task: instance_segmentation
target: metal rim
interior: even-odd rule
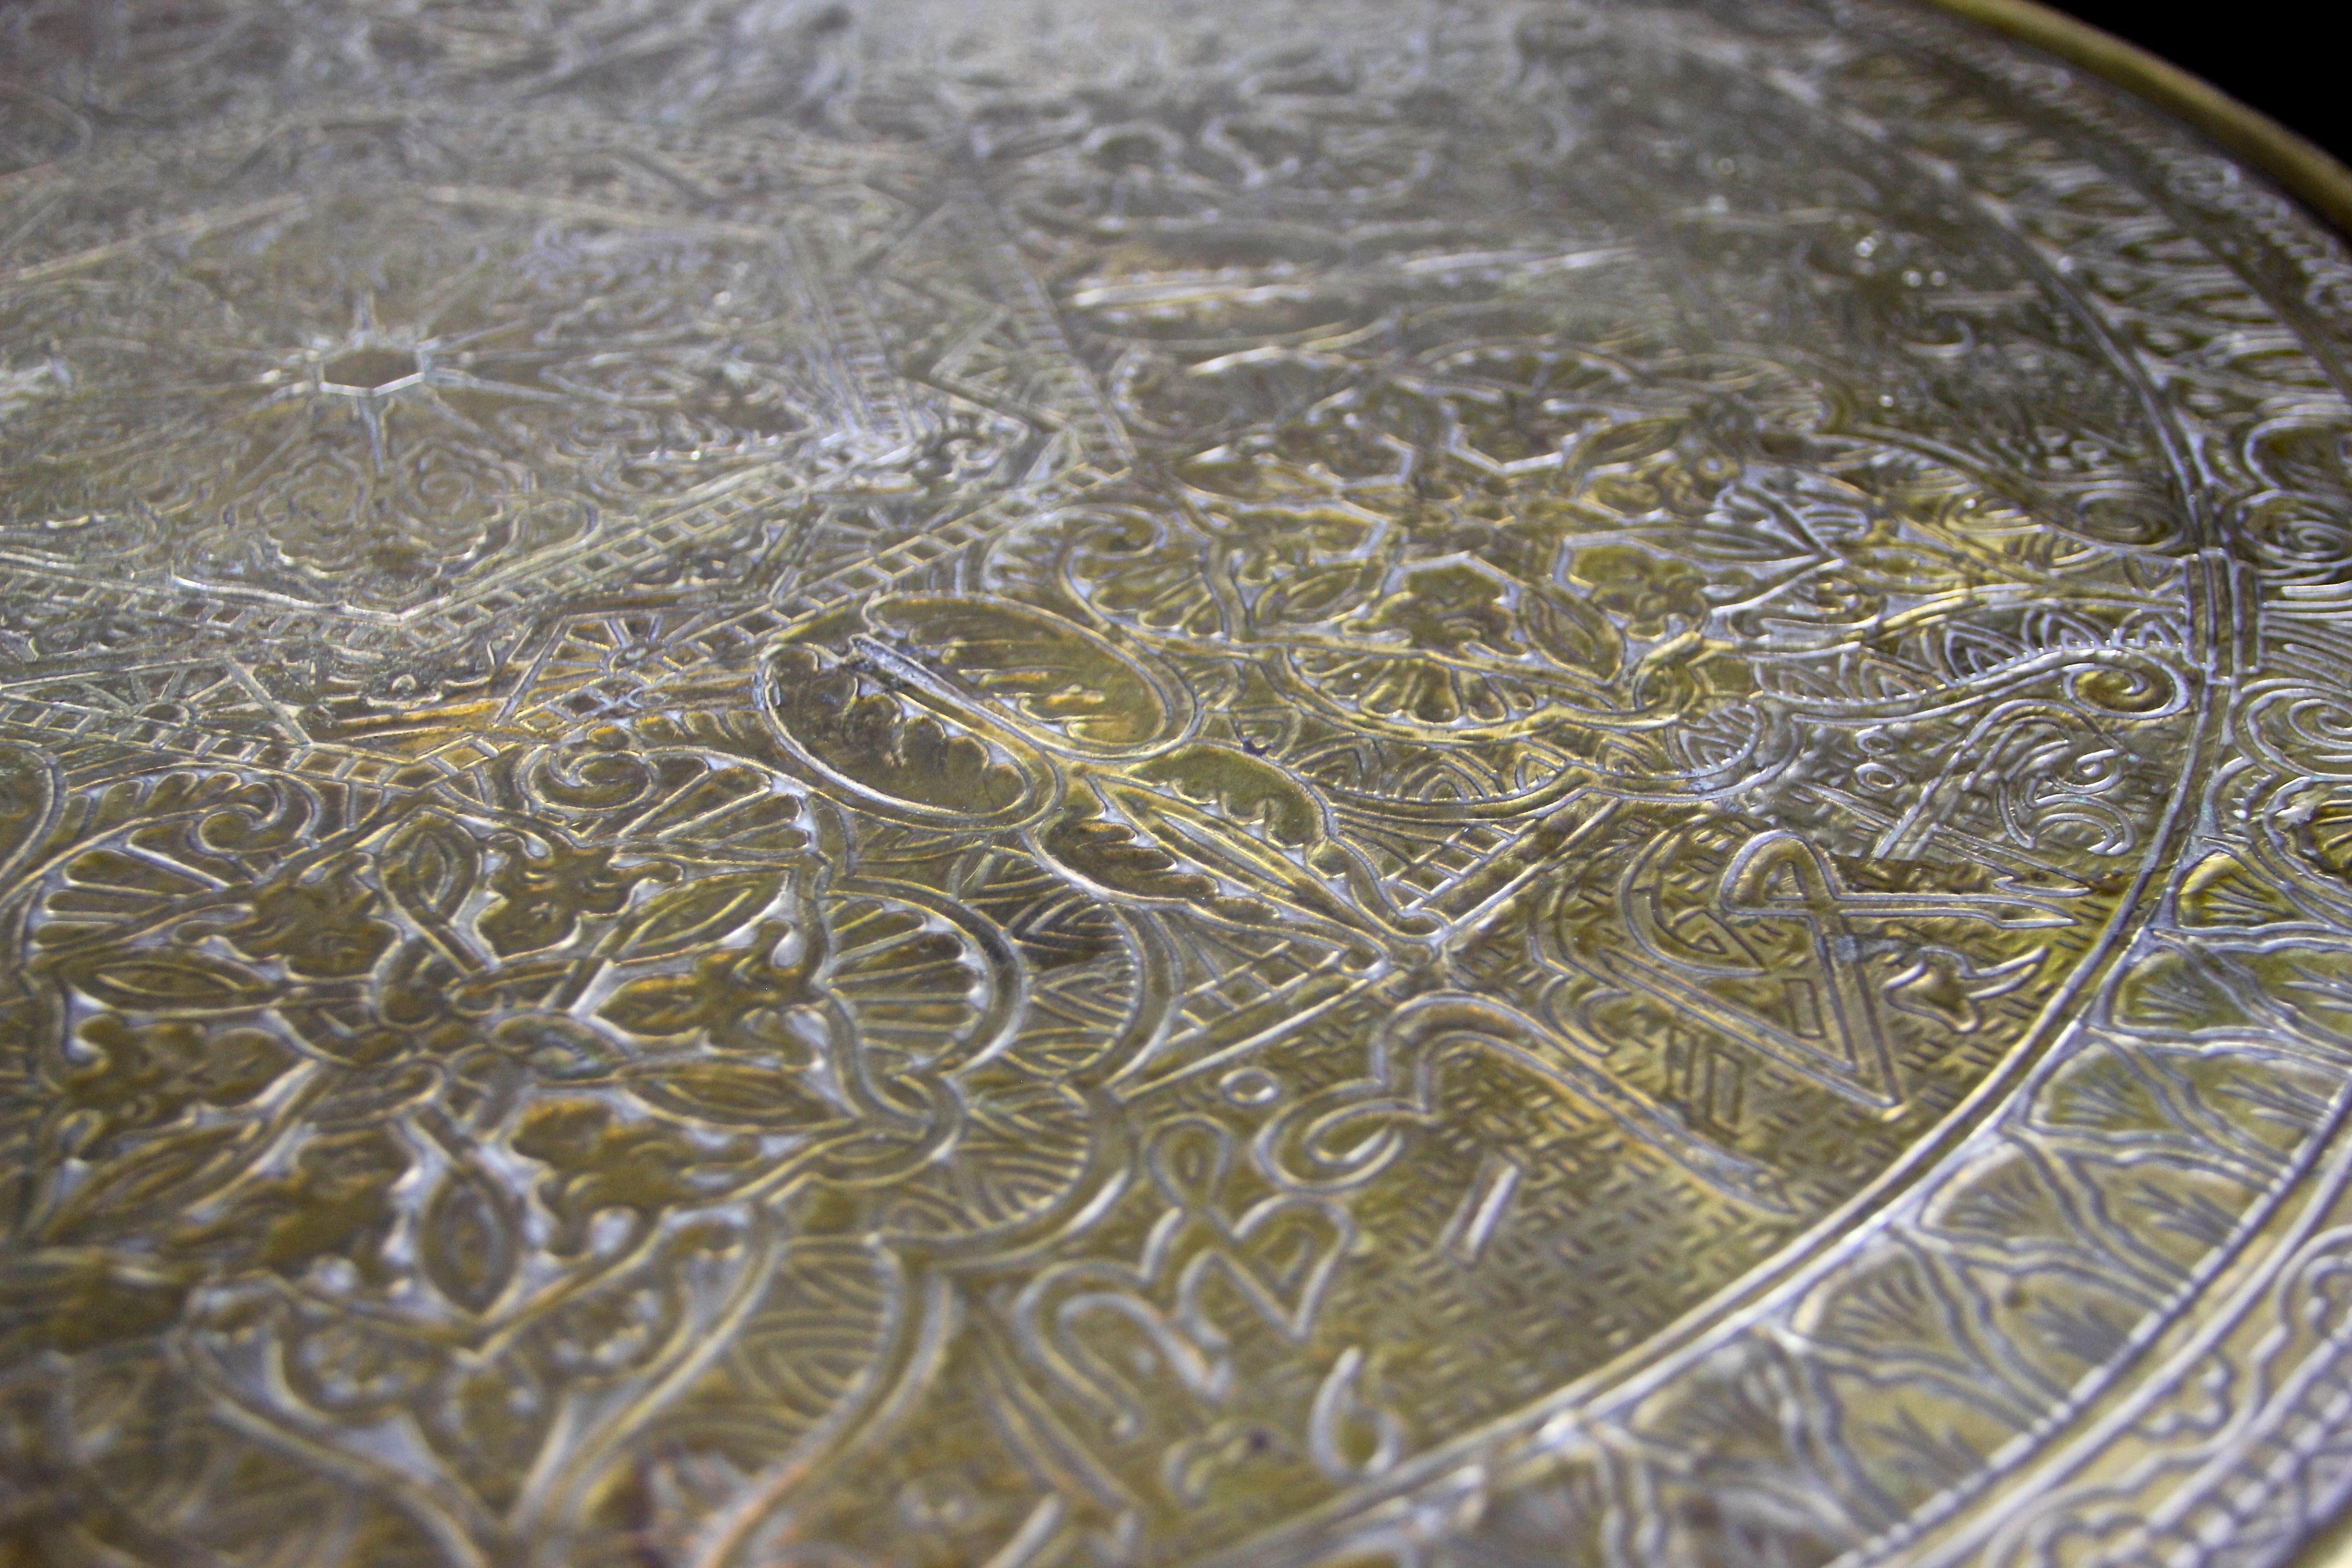
[[[2187,70],[2139,47],[2032,0],[1930,0],[1935,5],[2013,37],[2110,81],[2175,115],[2256,167],[2341,233],[2352,237],[2352,170],[2310,141]]]
[[[2032,0],[1931,0],[1932,4],[2008,35],[2109,81],[2174,115],[2250,163],[2342,235],[2352,237],[2352,169],[2307,139],[2192,73],[2130,42]],[[2289,1568],[2352,1568],[2352,1513],[2318,1525],[2288,1560]]]

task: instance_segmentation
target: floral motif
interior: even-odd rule
[[[1276,18],[1098,1],[1041,30],[955,0],[546,6],[29,0],[0,23],[1,311],[0,899],[0,1140],[12,1151],[0,1268],[0,1525],[41,1561],[551,1565],[1404,1561],[1853,1561],[1934,1551],[2245,1557],[2335,1484],[2347,1016],[2342,411],[2320,375],[2352,284],[2303,222],[2193,145],[2063,74],[1902,7],[1405,5],[1306,0]],[[2125,1429],[2142,1464],[2077,1466],[2079,1435]]]

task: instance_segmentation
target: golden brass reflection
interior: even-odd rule
[[[1282,0],[1278,3],[27,0],[0,17],[0,1563],[227,1568],[1026,1568],[1392,1563],[1399,1568],[2273,1563],[2352,1485],[2352,1237],[2342,1122],[2352,1070],[2352,270],[2336,238],[2159,110],[1960,18],[1881,0]]]

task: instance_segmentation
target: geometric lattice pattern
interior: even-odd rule
[[[1938,14],[1896,4],[1305,0],[1267,10],[860,0],[855,5],[32,0],[0,22],[0,1563],[392,1565],[1690,1564],[2273,1563],[2351,1488],[2352,717],[2352,268],[2336,239],[2152,110]]]

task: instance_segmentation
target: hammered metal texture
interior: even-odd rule
[[[268,1568],[1087,1568],[1196,1563],[1423,1568],[2272,1563],[2352,1482],[2352,271],[2337,241],[2158,111],[1965,22],[1895,3],[1062,0],[36,0],[0,14],[0,1529],[5,1563]]]

